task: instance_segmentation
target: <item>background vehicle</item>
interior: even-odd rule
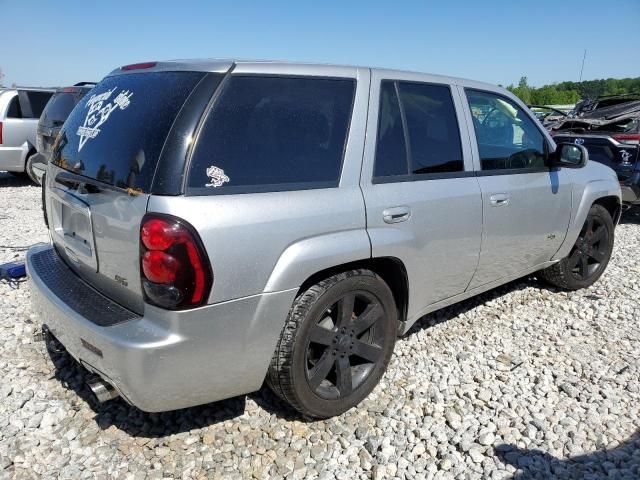
[[[525,105],[502,88],[474,81],[431,75],[369,68],[263,62],[197,61],[136,64],[122,67],[105,78],[76,107],[63,126],[44,180],[45,207],[52,243],[30,249],[27,259],[34,309],[47,321],[47,330],[98,377],[91,386],[102,400],[119,395],[145,411],[160,411],[205,403],[259,389],[265,378],[276,393],[307,416],[326,417],[342,413],[366,397],[385,371],[397,336],[426,314],[535,271],[562,288],[577,289],[594,283],[607,267],[620,208],[620,188],[611,169],[587,160],[584,147],[556,144]]]
[[[36,152],[36,133],[38,120],[46,104],[53,93],[54,89],[26,88],[0,90],[0,171],[6,171],[17,174],[24,173],[27,158]]]
[[[568,113],[558,109],[549,106],[535,105],[529,105],[529,107],[532,111],[538,120],[545,126],[551,123],[554,123],[568,116]]]
[[[74,86],[57,89],[45,107],[38,123],[37,134],[36,153],[28,158],[25,169],[32,181],[39,185],[43,174],[50,157],[53,144],[64,122],[75,106],[91,89],[96,84],[93,82],[81,82],[74,85]]]
[[[610,167],[617,173],[622,189],[622,199],[628,205],[636,205],[640,203],[640,94],[605,97],[580,102],[570,117],[549,126],[557,142],[574,142],[584,146],[589,152],[590,159],[604,164]]]

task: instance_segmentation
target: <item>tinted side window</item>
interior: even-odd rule
[[[31,91],[26,93],[27,94],[31,108],[32,118],[39,118],[52,95],[52,92],[39,92]]]
[[[12,98],[12,99],[9,104],[7,112],[7,118],[22,118],[22,113],[20,105],[19,97],[17,95]]]
[[[245,76],[237,75],[229,78],[205,122],[192,156],[189,178],[189,187],[203,191],[205,187],[212,193],[233,193],[338,186],[353,100],[355,80],[305,77]]]
[[[408,174],[407,152],[400,108],[394,81],[383,81],[381,85],[380,104],[375,162],[374,177],[382,177]]]
[[[416,174],[455,172],[464,170],[460,134],[454,106],[449,86],[399,82],[400,97],[406,120],[410,148],[411,162],[411,173]]]
[[[529,117],[512,101],[504,97],[486,92],[473,90],[465,90],[471,111],[481,162],[482,170],[542,168],[545,164],[545,143],[544,136]]]

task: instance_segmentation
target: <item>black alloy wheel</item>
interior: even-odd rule
[[[315,418],[326,418],[339,415],[361,402],[375,387],[384,373],[391,357],[398,329],[398,314],[393,295],[389,287],[382,278],[370,270],[360,269],[336,274],[318,282],[299,294],[294,301],[284,326],[269,368],[267,383],[275,393],[304,415]]]
[[[385,330],[378,325],[384,321],[384,311],[378,299],[367,291],[349,292],[328,308],[310,331],[306,351],[306,368],[307,380],[312,390],[321,398],[334,399],[350,395],[354,389],[357,389],[372,372],[376,364],[382,360]]]
[[[569,256],[568,265],[571,270],[572,275],[578,280],[585,281],[596,274],[608,257],[611,250],[610,237],[607,226],[602,218],[595,216],[589,216],[587,219]]]
[[[555,286],[569,290],[576,290],[589,287],[599,279],[606,269],[612,253],[614,242],[614,232],[615,226],[611,215],[608,210],[601,205],[595,203],[591,207],[575,243],[567,257],[539,272],[542,279]]]

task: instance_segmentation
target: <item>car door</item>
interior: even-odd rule
[[[481,234],[481,193],[473,170],[469,144],[461,139],[468,139],[459,96],[439,77],[402,74],[395,77],[392,73],[373,70],[367,136],[361,183],[366,205],[367,227],[374,257],[393,257],[402,261],[406,269],[409,286],[408,320],[418,318],[429,305],[465,291],[474,273],[479,257]]]
[[[466,98],[468,122],[474,128],[470,130],[476,162],[477,174],[482,194],[483,216],[482,246],[478,268],[470,285],[470,289],[505,278],[512,277],[522,274],[551,259],[564,240],[570,218],[571,206],[571,174],[570,170],[547,167],[547,160],[550,144],[542,130],[527,111],[513,99],[497,92],[467,87],[460,92]]]

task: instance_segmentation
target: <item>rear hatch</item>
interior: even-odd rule
[[[140,223],[145,213],[152,183],[163,147],[177,116],[189,95],[203,76],[202,72],[151,71],[143,73],[130,73],[107,77],[77,104],[64,124],[54,147],[45,185],[46,211],[53,244],[60,255],[77,274],[99,291],[120,304],[138,313],[143,313],[144,303],[140,279],[139,250]]]
[[[608,136],[605,132],[594,134],[559,132],[554,135],[554,139],[556,143],[568,142],[583,145],[589,151],[589,159],[606,165],[616,171],[620,180],[624,181],[632,175],[639,159],[639,151],[638,140],[633,138],[637,135],[629,135],[614,133]]]

